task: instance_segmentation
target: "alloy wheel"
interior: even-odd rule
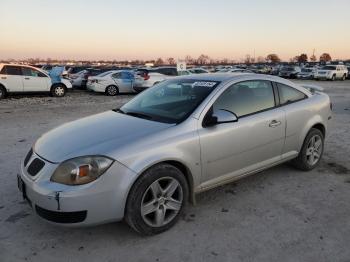
[[[306,153],[307,163],[311,166],[313,166],[317,164],[317,163],[320,159],[322,153],[323,147],[322,139],[319,135],[315,135],[311,137],[307,146]]]
[[[110,96],[115,96],[117,93],[117,88],[114,86],[109,86],[107,91]]]
[[[141,205],[141,215],[144,222],[150,226],[155,227],[161,227],[171,222],[176,216],[180,211],[182,206],[183,200],[183,190],[181,185],[175,178],[171,177],[162,177],[153,182],[147,189],[144,194],[142,198]]]

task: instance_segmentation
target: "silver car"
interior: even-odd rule
[[[165,231],[176,223],[186,202],[195,202],[195,194],[241,178],[290,160],[301,170],[310,170],[316,167],[322,156],[328,123],[331,117],[331,104],[328,96],[311,88],[307,89],[278,77],[254,74],[233,75],[229,74],[203,74],[178,77],[160,83],[140,94],[122,107],[65,124],[45,134],[38,139],[21,164],[21,174],[18,178],[18,185],[24,197],[39,216],[53,223],[74,226],[93,225],[125,219],[128,224],[139,233],[149,235]]]

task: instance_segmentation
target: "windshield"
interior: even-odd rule
[[[322,70],[336,70],[336,67],[332,66],[324,66],[324,67],[320,69]]]
[[[304,73],[308,73],[312,72],[312,69],[305,68],[300,71]]]
[[[283,71],[294,71],[294,67],[284,67],[280,70]]]
[[[106,71],[108,72],[103,72],[103,73],[96,75],[99,77],[103,77],[108,75],[114,72],[112,71]]]
[[[210,93],[218,86],[220,82],[189,79],[175,79],[162,82],[153,87],[148,89],[137,96],[118,110],[118,112],[154,121],[166,123],[172,123],[176,124],[181,122],[187,118]]]

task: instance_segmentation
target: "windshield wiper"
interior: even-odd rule
[[[145,119],[150,120],[152,119],[152,117],[148,115],[142,113],[134,112],[127,112],[124,114],[136,117]]]
[[[126,113],[122,110],[118,108],[119,109],[114,109],[111,111],[117,112],[123,114],[124,114]]]

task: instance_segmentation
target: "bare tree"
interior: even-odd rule
[[[332,61],[332,59],[329,53],[323,53],[320,57],[320,62],[327,62]]]
[[[158,58],[155,62],[156,65],[163,65],[164,63],[165,62],[161,59],[163,58]]]
[[[198,58],[197,61],[198,64],[203,65],[207,63],[210,59],[208,55],[201,54]]]
[[[170,65],[174,65],[175,63],[175,59],[171,57],[167,59],[168,64]]]
[[[189,64],[194,64],[195,61],[194,60],[190,55],[187,55],[185,58],[186,63]]]
[[[251,64],[255,62],[255,59],[248,54],[247,54],[244,60],[244,63],[247,64]]]
[[[267,54],[266,61],[272,63],[277,63],[281,62],[281,60],[277,54],[269,54],[268,56]]]
[[[296,60],[300,63],[306,63],[308,61],[308,57],[307,54],[304,53],[302,54],[299,56],[298,55],[298,60]]]

